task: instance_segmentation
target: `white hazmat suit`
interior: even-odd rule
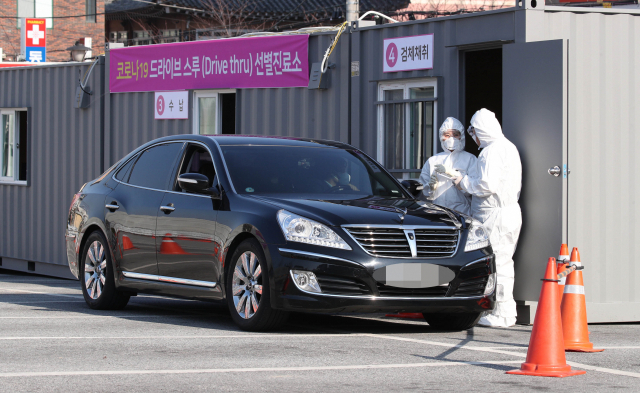
[[[480,143],[481,152],[478,157],[476,175],[467,175],[455,181],[461,189],[472,195],[471,212],[473,217],[483,223],[490,235],[490,241],[496,258],[497,276],[497,303],[494,311],[482,317],[479,324],[487,326],[504,327],[514,326],[516,319],[516,305],[513,299],[514,271],[513,257],[522,225],[521,211],[518,201],[520,195],[522,178],[522,167],[517,147],[503,135],[501,127],[493,112],[486,109],[481,109],[475,113],[471,120],[471,124]]]
[[[477,158],[473,155],[463,150],[465,145],[465,136],[464,127],[461,122],[452,117],[448,117],[443,123],[439,130],[439,138],[444,151],[429,158],[423,168],[419,180],[424,186],[427,191],[431,177],[434,173],[434,168],[438,165],[443,165],[448,168],[456,170],[463,175],[467,174],[476,175],[475,171]],[[441,195],[436,198],[433,203],[459,211],[470,216],[471,196],[454,187],[450,187]],[[459,143],[449,145],[443,138],[443,134],[449,130],[456,130],[460,132],[460,138]],[[450,147],[454,147],[454,151],[449,150]]]

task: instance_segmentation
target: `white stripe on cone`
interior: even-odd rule
[[[566,276],[565,276],[561,278],[559,282],[559,285],[565,285],[566,281]]]
[[[564,291],[565,294],[572,294],[585,295],[585,293],[584,286],[580,285],[566,285]]]

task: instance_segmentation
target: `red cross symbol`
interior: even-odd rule
[[[32,40],[32,45],[27,45],[30,46],[40,46],[40,39],[44,40],[45,38],[45,31],[41,31],[39,26],[38,24],[34,24],[30,26],[32,26],[32,30],[27,31],[27,38],[31,40]]]

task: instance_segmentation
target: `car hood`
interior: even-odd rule
[[[448,227],[455,226],[464,226],[464,220],[454,211],[426,202],[409,199],[396,199],[376,197],[370,197],[346,200],[330,200],[295,198],[288,195],[277,195],[263,196],[253,195],[249,198],[258,199],[294,213],[320,222],[332,226],[339,226],[352,224],[391,225],[427,225]]]

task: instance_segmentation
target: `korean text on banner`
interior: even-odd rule
[[[433,69],[433,46],[434,38],[433,34],[385,39],[383,49],[383,72],[395,72],[428,69]]]
[[[308,35],[291,35],[286,36],[254,37],[142,46],[110,50],[110,79],[109,86],[111,92],[140,92],[144,91],[206,89],[217,88],[261,88],[284,87],[307,87],[309,80],[308,57]]]

